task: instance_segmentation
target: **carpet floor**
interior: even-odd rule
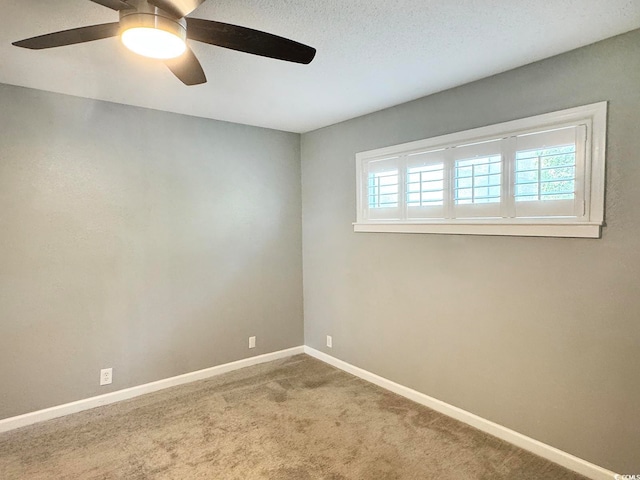
[[[436,480],[585,480],[581,476],[500,440],[304,355],[247,368],[216,377],[0,434],[0,479],[5,480],[151,479],[166,480],[213,479],[219,480],[250,479],[299,480],[316,479],[339,480],[384,480],[389,479]]]

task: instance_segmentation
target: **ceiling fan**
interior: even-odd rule
[[[15,46],[31,49],[44,49],[94,41],[120,35],[123,44],[135,53],[152,58],[163,60],[170,70],[186,85],[197,85],[206,83],[207,79],[200,63],[186,42],[187,39],[257,55],[308,65],[314,58],[316,50],[306,45],[268,33],[240,26],[202,19],[185,17],[207,0],[89,0],[119,12],[120,22],[87,26],[43,35],[15,42]]]

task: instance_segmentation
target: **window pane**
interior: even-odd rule
[[[529,197],[533,196],[537,199],[539,195],[539,185],[536,181],[535,183],[517,184],[515,188],[516,201],[521,196],[525,196]]]
[[[535,170],[537,172],[539,165],[538,157],[529,157],[525,155],[530,152],[517,152],[517,158],[518,170],[523,171]]]
[[[515,191],[515,200],[519,202],[528,201],[563,200],[570,200],[575,198],[575,180],[576,150],[575,143],[567,145],[559,145],[532,150],[520,151],[516,152]]]
[[[473,168],[470,166],[459,166],[456,170],[456,178],[472,177],[473,175]]]
[[[383,172],[369,174],[368,195],[368,200],[369,208],[373,209],[378,208],[389,208],[398,207],[398,170],[391,170]]]
[[[562,179],[566,179],[573,180],[575,177],[575,166],[565,167],[551,168],[541,169],[541,181],[552,181]]]
[[[540,191],[541,196],[560,194],[573,194],[574,190],[574,181],[557,181],[553,182],[541,182],[540,187],[541,193]]]
[[[456,188],[459,189],[464,189],[471,188],[473,185],[473,179],[474,178],[471,177],[467,178],[462,178],[456,179]]]
[[[407,172],[407,203],[409,207],[434,206],[443,205],[444,193],[444,167],[443,163],[436,163],[434,164],[426,165],[409,168]]]
[[[542,157],[542,163],[541,167],[546,168],[566,166],[575,166],[575,145],[571,145],[570,148],[566,148],[565,150],[571,150],[564,154],[552,154]]]
[[[529,183],[538,183],[538,169],[533,170],[518,172],[516,174],[516,185],[520,184]]]
[[[499,203],[501,199],[501,154],[477,158],[458,160],[455,163],[455,203],[459,205],[466,204],[495,203]]]
[[[471,200],[473,197],[473,189],[469,188],[471,189],[461,189],[456,192],[457,193],[456,198],[459,199],[467,199]]]
[[[407,187],[407,192],[410,193],[420,192],[421,186],[420,182],[408,182]],[[419,194],[418,197],[419,199]]]
[[[481,187],[488,186],[489,184],[489,176],[487,175],[476,175],[475,180],[475,186],[477,187]]]

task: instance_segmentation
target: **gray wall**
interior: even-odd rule
[[[0,85],[0,419],[260,354],[299,345],[303,342],[299,135],[213,121]],[[98,387],[99,368],[114,367],[114,385]],[[248,350],[248,336],[257,335],[258,348]]]
[[[353,364],[491,420],[597,464],[624,473],[640,473],[640,354],[640,158],[640,30],[475,83],[303,135],[302,141],[305,343]],[[353,233],[352,223],[355,219],[355,152],[359,152],[604,100],[609,100],[606,227],[601,240],[536,238]],[[326,334],[333,335],[333,350],[324,347]]]

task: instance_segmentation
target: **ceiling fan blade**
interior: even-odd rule
[[[182,18],[192,12],[206,0],[148,0],[148,3],[157,7],[173,15],[177,18]]]
[[[13,43],[14,46],[37,50],[70,45],[88,42],[116,36],[119,34],[119,22],[110,23],[77,28],[43,35],[19,41]]]
[[[132,6],[127,4],[125,1],[119,0],[89,0],[93,2],[114,10],[122,10],[134,8]]]
[[[165,60],[165,63],[170,70],[187,86],[192,86],[206,83],[207,79],[200,63],[191,49],[187,46],[186,52],[181,56],[175,59]]]
[[[288,39],[264,32],[244,27],[214,21],[191,18],[187,18],[187,37],[196,41],[253,54],[298,63],[309,64],[313,59],[317,50],[306,45]]]

